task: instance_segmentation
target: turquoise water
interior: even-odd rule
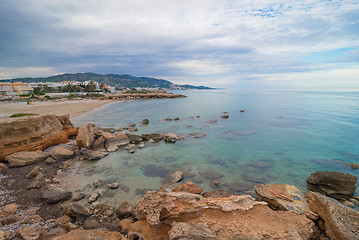
[[[109,182],[118,181],[121,187],[117,190],[105,192],[104,200],[115,204],[125,200],[134,203],[143,196],[144,192],[149,189],[157,189],[162,185],[167,174],[177,170],[185,171],[185,181],[191,181],[206,191],[222,189],[238,194],[253,194],[253,185],[264,183],[293,184],[306,193],[306,178],[315,171],[340,171],[359,176],[359,170],[353,170],[346,164],[352,162],[359,163],[359,92],[270,91],[246,91],[220,90],[196,91],[181,91],[187,98],[151,100],[123,101],[110,104],[72,120],[76,126],[89,122],[105,128],[114,123],[114,128],[125,126],[132,122],[136,123],[139,130],[136,134],[157,132],[174,132],[187,138],[172,144],[161,142],[154,144],[146,143],[146,147],[131,154],[124,150],[120,150],[99,161],[78,163],[68,176],[73,190],[86,191],[92,189],[87,184],[99,179]],[[192,132],[202,132],[208,134],[202,138],[192,138],[188,134]],[[143,118],[148,118],[151,124],[144,126],[139,124]],[[164,121],[168,117],[180,117],[179,121]],[[222,112],[229,112],[229,119],[221,119]],[[219,186],[213,186],[212,180],[219,180]],[[212,120],[217,120],[216,124],[208,122]]]

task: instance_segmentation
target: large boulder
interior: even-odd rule
[[[106,146],[107,150],[112,152],[117,150],[120,147],[128,145],[130,143],[129,138],[126,133],[120,132],[116,134],[116,136],[107,140],[106,143],[105,148]]]
[[[176,142],[179,138],[177,134],[173,133],[168,133],[163,136],[164,141],[172,143]]]
[[[63,160],[67,160],[73,157],[74,153],[74,152],[68,149],[61,147],[55,147],[52,152],[51,157],[56,160],[63,161]]]
[[[6,161],[10,164],[7,166],[12,167],[20,167],[30,165],[44,160],[48,158],[50,155],[49,153],[38,150],[39,151],[35,151],[31,152],[25,151],[14,153],[5,157],[5,161]]]
[[[94,132],[92,126],[92,124],[85,124],[81,126],[80,125],[78,132],[78,134],[76,138],[76,142],[79,148],[90,148],[92,145],[94,141]]]
[[[163,139],[163,134],[155,133],[144,133],[146,134],[142,134],[142,138],[147,141],[151,139],[157,142]]]
[[[354,194],[356,187],[357,177],[350,174],[345,174],[341,172],[334,172],[318,171],[311,174],[307,179],[307,185],[308,189],[315,192],[319,192],[325,195],[331,196],[335,198],[340,198],[344,195],[345,196],[350,196]]]
[[[253,187],[259,199],[263,200],[269,203],[272,208],[285,211],[292,211],[297,214],[302,214],[315,221],[318,217],[317,214],[313,213],[310,208],[307,202],[303,193],[299,189],[292,185],[265,184],[257,185]]]
[[[41,116],[21,118],[16,118],[2,119],[0,125],[0,161],[4,160],[5,156],[9,155],[16,152],[25,151],[29,151],[44,150],[49,147],[52,146],[67,142],[70,135],[77,135],[77,129],[72,124],[69,119],[69,115],[58,116],[52,115],[44,115],[46,116]]]
[[[311,209],[319,215],[323,219],[325,223],[325,227],[327,236],[331,239],[337,239],[346,240],[359,239],[359,212],[358,212],[343,205],[331,198],[316,192],[308,192],[306,196]]]
[[[64,235],[53,238],[52,240],[123,240],[127,239],[121,233],[117,232],[106,231],[94,230],[71,230],[71,231]]]
[[[308,239],[312,236],[314,223],[303,215],[298,215],[289,211],[274,211],[268,207],[265,202],[255,201],[252,197],[247,195],[218,198],[205,198],[198,194],[194,194],[185,192],[158,192],[148,191],[144,197],[137,203],[135,211],[136,217],[139,220],[129,226],[129,232],[136,233],[146,239],[158,239],[161,237],[170,236],[170,239]]]

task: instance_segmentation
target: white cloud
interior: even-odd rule
[[[47,77],[52,75],[59,74],[54,68],[44,67],[26,67],[22,68],[12,67],[0,67],[0,79],[6,79],[22,77],[26,76],[27,77]]]

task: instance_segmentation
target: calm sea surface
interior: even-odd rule
[[[100,179],[106,182],[120,182],[120,189],[107,191],[102,200],[115,204],[125,200],[135,203],[148,189],[158,189],[164,182],[165,177],[174,171],[181,170],[185,172],[185,181],[191,181],[206,191],[222,189],[235,193],[253,195],[253,185],[264,183],[291,184],[306,192],[306,178],[315,171],[340,171],[359,176],[359,170],[350,169],[347,163],[359,163],[359,92],[272,91],[194,90],[179,92],[188,96],[187,98],[151,100],[124,101],[110,104],[72,120],[76,126],[89,122],[101,127],[122,127],[134,122],[140,130],[136,134],[157,132],[162,133],[173,132],[187,137],[172,144],[161,142],[154,144],[146,143],[146,147],[131,154],[124,150],[120,150],[99,161],[78,163],[68,175],[70,183],[68,187],[78,191],[91,192],[93,187],[87,183]],[[188,135],[192,132],[207,133],[204,138],[193,138]],[[144,126],[139,123],[145,118],[149,118],[151,124]],[[168,117],[180,117],[179,121],[164,121]],[[229,119],[221,119],[222,112],[229,112]],[[213,186],[212,180],[219,180],[219,186]],[[216,123],[210,122],[217,119]]]

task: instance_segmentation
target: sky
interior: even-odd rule
[[[101,74],[129,74],[137,76],[147,76],[166,79],[178,84],[188,84],[218,87],[254,86],[280,88],[359,88],[359,2],[355,0],[332,1],[320,0],[240,0],[236,1],[224,0],[96,0],[0,0],[0,79],[23,77],[45,77],[65,73],[90,72]]]

